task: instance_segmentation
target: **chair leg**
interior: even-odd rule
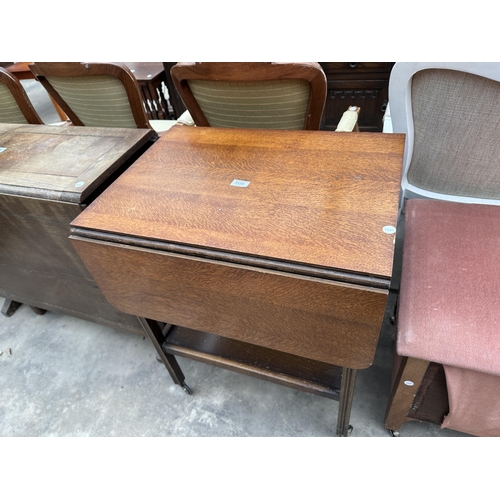
[[[385,422],[385,427],[392,431],[393,435],[398,435],[401,427],[406,419],[429,365],[429,361],[413,358],[404,357],[399,368],[390,396],[386,411]]]
[[[9,299],[5,299],[3,306],[1,311],[4,316],[9,317],[13,315],[22,304],[22,303],[14,301]]]
[[[162,345],[165,340],[162,329],[156,321],[137,316],[145,332],[148,336],[156,349],[159,356],[163,362],[171,377],[175,384],[180,385],[187,394],[192,394],[191,390],[184,381],[185,379],[184,375],[176,359],[173,355],[165,353],[162,348]]]

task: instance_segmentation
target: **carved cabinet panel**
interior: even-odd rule
[[[394,63],[390,62],[362,62],[358,63],[342,62],[321,62],[320,64],[325,72],[328,84],[328,92],[321,126],[322,130],[335,130],[342,114],[350,104],[361,107],[358,123],[360,131],[382,132],[382,120],[388,101],[388,90],[389,76]],[[170,75],[170,68],[176,63],[164,63],[167,79],[170,100],[177,119],[186,109],[177,93]]]
[[[360,131],[377,132],[382,132],[382,120],[388,101],[388,87],[390,72],[394,63],[388,62],[354,63],[344,62],[320,62],[327,77],[328,87],[327,97],[321,126],[321,130],[335,130],[342,114],[350,105],[359,106],[361,110],[358,122]]]

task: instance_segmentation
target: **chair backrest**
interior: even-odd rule
[[[407,134],[402,177],[402,203],[405,198],[421,197],[468,203],[500,204],[500,63],[431,63],[397,63],[392,69],[389,86],[389,98],[393,131]]]
[[[37,78],[54,100],[66,114],[74,125],[85,126],[125,128],[151,128],[144,107],[138,83],[133,74],[125,65],[118,63],[94,63],[74,62],[66,63],[36,62],[29,66]]]
[[[44,124],[30,101],[20,81],[6,69],[0,67],[0,123],[27,124]]]
[[[171,75],[178,92],[197,126],[245,128],[301,129],[318,130],[326,100],[327,84],[326,77],[320,65],[316,63],[195,63],[179,62],[171,70]]]

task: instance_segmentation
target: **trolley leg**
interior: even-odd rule
[[[340,395],[338,416],[337,419],[337,429],[336,434],[337,436],[346,437],[351,433],[352,428],[349,424],[351,410],[357,371],[349,368],[342,368],[342,377]]]
[[[191,390],[184,381],[185,379],[184,375],[176,359],[173,355],[165,353],[162,348],[162,344],[164,340],[164,336],[162,330],[156,321],[137,316],[145,332],[151,340],[159,355],[175,384],[180,385],[187,394],[192,394]]]

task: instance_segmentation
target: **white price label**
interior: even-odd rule
[[[231,183],[230,185],[233,186],[245,188],[246,187],[250,184],[250,181],[246,181],[242,180],[234,179]]]

